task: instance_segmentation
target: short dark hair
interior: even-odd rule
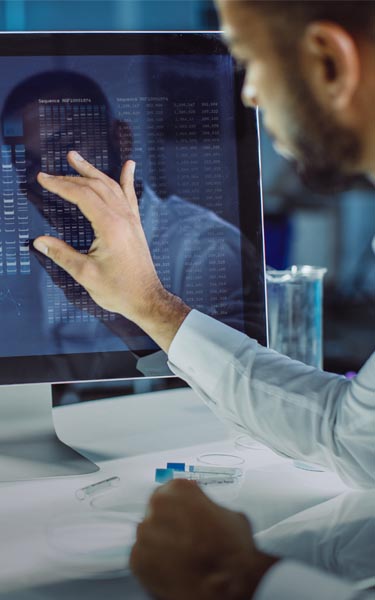
[[[335,22],[351,33],[364,35],[375,43],[375,0],[238,0],[242,4],[246,4],[263,14],[270,22],[271,26],[276,27],[280,36],[284,32],[295,40],[306,25],[312,22],[322,20]]]

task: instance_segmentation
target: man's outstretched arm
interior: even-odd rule
[[[371,356],[355,378],[350,380],[345,377],[325,372],[289,358],[262,346],[244,334],[194,310],[184,320],[169,349],[169,366],[174,373],[185,380],[220,418],[263,442],[277,452],[288,457],[311,461],[337,472],[344,482],[353,487],[375,488],[375,450],[373,441],[375,424],[375,353]]]
[[[104,308],[118,313],[135,322],[168,353],[172,370],[191,385],[219,416],[250,433],[278,452],[294,458],[304,458],[336,470],[343,479],[351,485],[368,488],[375,485],[373,433],[374,429],[375,367],[375,352],[355,379],[350,381],[291,360],[257,344],[255,340],[196,311],[192,311],[182,300],[165,290],[156,273],[141,223],[134,188],[134,161],[128,161],[122,169],[120,185],[88,163],[72,151],[68,156],[69,162],[82,177],[53,177],[39,174],[38,180],[43,187],[76,205],[91,223],[96,236],[88,254],[81,254],[60,240],[47,236],[37,238],[33,245],[63,268],[87,290],[96,303]]]

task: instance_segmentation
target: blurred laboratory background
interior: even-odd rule
[[[374,349],[375,331],[375,262],[371,247],[375,227],[375,203],[373,190],[365,180],[342,194],[320,195],[305,188],[290,165],[275,153],[267,135],[262,130],[262,150],[267,264],[280,270],[292,264],[309,264],[328,268],[324,283],[324,369],[340,373],[356,372]],[[212,0],[3,0],[0,4],[0,31],[118,30],[215,30],[219,27]],[[98,385],[62,386],[55,389],[56,404],[113,395],[162,389],[183,384],[175,379],[107,383]]]

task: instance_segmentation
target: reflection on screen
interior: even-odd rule
[[[42,233],[58,236],[82,252],[87,252],[94,238],[91,226],[75,207],[40,188],[34,179],[39,170],[55,174],[74,174],[66,161],[66,153],[73,148],[100,169],[118,179],[122,163],[130,157],[137,162],[137,188],[142,221],[158,273],[165,287],[183,298],[188,304],[240,329],[244,328],[236,153],[231,60],[226,56],[101,56],[64,56],[63,69],[56,69],[57,57],[1,57],[2,82],[7,81],[0,93],[2,124],[0,194],[2,200],[0,215],[0,323],[3,334],[0,341],[0,356],[35,355],[153,348],[153,343],[140,330],[122,318],[97,306],[83,289],[55,264],[36,255],[29,241]]]

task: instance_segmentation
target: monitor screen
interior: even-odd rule
[[[53,174],[74,174],[65,157],[69,150],[76,150],[97,167],[118,180],[122,164],[129,158],[136,160],[136,187],[142,222],[159,277],[166,288],[181,297],[189,305],[266,343],[266,323],[261,192],[256,111],[243,109],[240,101],[241,77],[218,34],[199,33],[110,33],[41,33],[1,34],[0,39],[0,116],[1,120],[0,231],[0,383],[55,382],[122,378],[142,376],[137,366],[140,357],[159,350],[153,341],[131,322],[96,305],[85,291],[62,270],[33,249],[32,240],[43,233],[59,237],[84,253],[89,249],[94,235],[89,223],[76,208],[41,188],[35,178],[40,170]]]

